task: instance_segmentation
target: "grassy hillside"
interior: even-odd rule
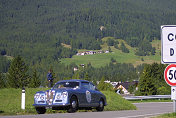
[[[89,62],[95,67],[99,67],[104,66],[110,62],[111,58],[113,58],[119,63],[131,63],[135,65],[133,66],[136,66],[143,63],[147,63],[150,64],[154,62],[158,62],[159,63],[161,59],[160,52],[161,49],[159,48],[161,47],[160,40],[153,40],[152,44],[153,45],[151,46],[156,48],[156,53],[155,55],[147,56],[136,56],[135,54],[136,48],[134,48],[130,46],[123,40],[119,39],[114,39],[117,40],[118,40],[120,46],[121,42],[123,42],[128,49],[129,49],[130,53],[124,53],[120,50],[113,47],[115,46],[110,46],[110,47],[112,51],[111,53],[104,53],[100,54],[88,55],[79,56],[75,55],[71,58],[66,58],[61,60],[61,62],[65,64],[76,63],[77,65],[84,64],[88,64]],[[105,44],[101,45],[103,51],[108,50],[108,48],[107,43],[103,43]],[[109,37],[106,37],[101,40],[105,42],[106,42]],[[79,52],[82,52],[87,50],[79,50]],[[140,60],[143,58],[144,61]],[[94,50],[97,51],[99,50]]]
[[[1,89],[0,92],[0,115],[10,115],[27,114],[37,114],[33,106],[32,107],[35,92],[43,90],[46,90],[46,88],[34,88],[36,89],[28,88],[26,90],[26,107],[25,111],[21,110],[21,89],[14,89],[10,88],[12,89]],[[105,107],[106,112],[107,111],[126,110],[133,110],[137,108],[129,102],[124,99],[120,96],[113,92],[107,91],[102,92],[106,95],[107,99],[108,106]],[[57,111],[47,110],[47,113],[64,112],[66,111]]]

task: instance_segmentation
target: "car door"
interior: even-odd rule
[[[89,90],[91,94],[91,105],[93,106],[97,106],[97,105],[99,102],[99,94],[95,86],[95,84],[94,86],[91,82],[89,85]]]
[[[80,103],[80,107],[89,107],[91,102],[91,94],[89,90],[89,82],[81,82],[81,84],[80,95],[79,95],[81,99],[80,98],[81,105]]]

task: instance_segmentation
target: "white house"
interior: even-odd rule
[[[105,53],[109,53],[109,50],[106,50]]]
[[[130,94],[130,92],[128,90],[130,86],[135,86],[137,90],[138,82],[139,81],[134,81],[132,82],[119,82],[116,86],[115,88],[118,89],[123,89],[121,90],[125,93],[123,94]]]

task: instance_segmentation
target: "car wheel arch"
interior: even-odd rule
[[[102,111],[104,110],[105,102],[103,98],[101,97],[99,101],[99,104],[96,108],[96,110],[101,112]]]
[[[79,106],[79,101],[78,97],[74,94],[72,95],[71,96],[69,101],[71,102],[71,100],[74,96],[77,100],[78,108]]]
[[[105,105],[105,101],[103,97],[100,97],[100,100],[98,101],[102,100],[104,105]]]
[[[77,111],[79,107],[78,100],[77,96],[76,95],[72,95],[70,98],[70,105],[67,110],[68,113],[73,113]]]

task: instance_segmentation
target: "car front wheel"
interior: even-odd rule
[[[67,111],[70,113],[73,113],[77,111],[78,106],[78,102],[76,97],[74,96],[73,96],[70,101],[70,105],[71,104],[69,107]]]
[[[103,111],[104,109],[104,103],[102,99],[99,101],[99,106],[95,109],[98,111]]]
[[[44,114],[46,112],[46,108],[44,107],[37,107],[35,108],[38,114]]]

